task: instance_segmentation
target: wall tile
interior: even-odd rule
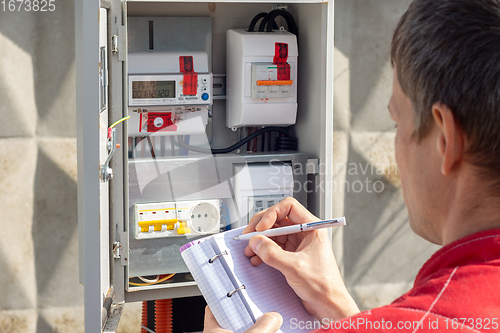
[[[39,311],[37,326],[37,333],[50,333],[57,332],[80,333],[84,333],[84,309],[82,305],[77,307],[53,307],[45,309]]]
[[[37,314],[36,310],[32,309],[28,310],[13,310],[5,311],[7,310],[0,311],[0,326],[2,333],[33,333],[37,332],[36,330]]]
[[[34,249],[31,234],[33,211],[33,189],[37,152],[35,139],[0,139],[0,213],[0,227],[3,231],[0,235],[0,295],[0,310],[21,309],[32,308],[36,306],[36,279],[34,267]]]
[[[35,91],[33,67],[31,50],[25,50],[17,43],[19,39],[30,38],[32,31],[30,22],[24,27],[20,27],[20,34],[13,36],[6,35],[0,27],[0,101],[0,115],[2,115],[2,120],[0,123],[0,137],[24,136],[25,137],[34,135],[37,122],[37,117],[35,101]],[[0,18],[0,26],[6,24]]]
[[[42,308],[58,306],[76,306],[83,303],[83,288],[78,281],[78,241],[77,216],[76,152],[76,139],[47,138],[39,140],[39,149],[34,188],[34,214],[32,234],[35,251],[35,262],[37,281],[37,288],[39,296],[38,307]]]
[[[74,137],[76,133],[76,110],[75,74],[74,61],[75,56],[74,33],[74,1],[56,1],[56,11],[46,13],[38,16],[35,50],[34,55],[35,84],[37,88],[35,94],[39,119],[37,133],[42,136],[55,136]]]

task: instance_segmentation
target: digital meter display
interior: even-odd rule
[[[132,99],[140,99],[163,98],[175,98],[175,81],[132,81]]]

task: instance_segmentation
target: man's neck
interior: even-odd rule
[[[447,217],[443,225],[442,244],[445,245],[471,234],[482,231],[491,229],[500,228],[500,196],[494,196],[491,191],[486,189],[486,185],[484,181],[477,180],[477,177],[469,176],[457,181],[454,195],[452,196]]]

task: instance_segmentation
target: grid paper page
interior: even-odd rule
[[[244,254],[244,249],[247,245],[249,241],[236,241],[232,238],[239,235],[243,232],[243,228],[239,228],[227,232],[216,235],[208,241],[217,244],[218,248],[216,251],[228,251],[231,256],[223,256],[224,263],[234,272],[235,282],[238,285],[245,284],[245,289],[239,292],[243,295],[252,314],[255,319],[259,317],[264,313],[271,311],[279,312],[283,317],[283,324],[281,328],[281,332],[310,332],[305,329],[301,330],[293,324],[292,319],[297,323],[301,322],[316,322],[315,318],[307,312],[303,306],[301,301],[288,284],[282,273],[275,269],[265,264],[253,266]]]
[[[220,261],[216,259],[212,264],[207,261],[217,255],[209,242],[205,241],[195,245],[183,251],[181,255],[189,269],[219,325],[234,332],[243,332],[253,325],[253,321],[241,299],[241,295],[235,293],[231,298],[227,297],[227,293],[234,290],[233,284],[229,279]]]

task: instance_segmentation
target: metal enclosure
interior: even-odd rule
[[[85,328],[87,332],[114,331],[124,303],[128,302],[199,295],[195,282],[185,280],[167,285],[133,288],[128,284],[129,278],[141,274],[157,274],[155,270],[148,271],[158,254],[148,255],[143,248],[144,240],[139,241],[134,238],[131,221],[134,203],[163,201],[223,198],[234,199],[233,181],[237,166],[264,163],[275,163],[291,166],[294,170],[294,196],[320,218],[331,218],[332,200],[331,196],[333,139],[332,135],[333,89],[333,0],[325,1],[300,0],[282,3],[295,18],[299,31],[298,37],[297,120],[292,131],[299,141],[299,151],[294,153],[266,153],[219,155],[190,153],[185,156],[147,155],[153,146],[163,147],[161,141],[150,141],[142,146],[128,136],[126,123],[116,125],[114,135],[108,135],[108,125],[128,115],[128,53],[150,47],[141,36],[148,30],[140,22],[160,18],[162,31],[183,18],[199,18],[211,27],[211,43],[205,45],[214,82],[223,82],[226,71],[226,30],[231,29],[245,29],[256,13],[272,11],[274,1],[247,2],[225,1],[217,2],[193,1],[77,0],[75,8],[76,26],[77,121],[78,157],[78,208],[80,251],[80,281],[84,284],[85,316]],[[238,141],[238,133],[226,127],[224,90],[214,89],[214,99],[207,127],[207,143],[214,147],[227,147]],[[159,35],[152,43],[162,48],[169,43],[184,50],[191,44]],[[149,249],[175,252],[182,243],[181,239],[169,243],[174,249],[163,248],[160,241],[147,242]],[[114,177],[102,176],[110,151],[114,151],[108,165]],[[139,185],[138,172],[151,178],[145,186]],[[320,165],[319,172],[306,174],[310,163]]]

